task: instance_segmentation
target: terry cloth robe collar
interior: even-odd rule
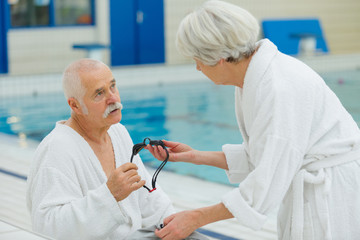
[[[252,115],[254,110],[245,105],[239,107],[242,103],[241,98],[253,98],[252,101],[256,102],[255,96],[251,96],[251,89],[255,88],[263,80],[263,76],[269,67],[273,59],[278,52],[277,48],[272,42],[267,39],[263,39],[258,42],[256,47],[258,48],[257,52],[253,56],[250,62],[247,70],[245,75],[243,89],[239,87],[235,87],[235,99],[236,97],[235,105],[235,109],[238,122],[242,122],[243,124],[238,125],[243,137],[245,141],[243,142],[248,143],[249,136],[244,127],[243,113],[238,110],[242,109]]]
[[[259,83],[263,78],[263,76],[270,65],[273,59],[276,55],[278,53],[278,49],[277,48],[272,42],[267,39],[263,39],[258,42],[257,45],[258,50],[256,52],[260,54],[254,54],[251,61],[250,62],[244,78],[244,92],[246,92],[245,90]]]

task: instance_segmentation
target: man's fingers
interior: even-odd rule
[[[122,165],[121,165],[118,169],[122,171],[122,172],[126,172],[133,169],[136,170],[138,169],[137,165],[133,163],[126,163]]]
[[[131,169],[129,170],[125,172],[124,171],[125,176],[129,178],[133,176],[138,175],[138,174],[137,170],[133,169]]]
[[[136,182],[140,182],[141,178],[141,176],[136,174],[137,175],[130,176],[129,178],[129,182],[132,183]]]
[[[137,190],[143,186],[144,186],[146,182],[144,181],[146,180],[141,180],[141,181],[133,183],[131,186],[131,190],[133,191]]]

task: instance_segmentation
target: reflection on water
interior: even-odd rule
[[[144,138],[149,137],[153,139],[164,139],[186,143],[196,149],[214,151],[220,151],[222,145],[228,143],[241,143],[242,139],[237,126],[234,113],[234,89],[230,86],[215,86],[210,81],[201,83],[162,85],[164,86],[148,86],[141,88],[123,88],[119,89],[124,109],[121,123],[125,125],[129,131],[134,143],[142,142]],[[0,99],[0,132],[12,134],[41,141],[53,128],[56,121],[67,119],[71,114],[62,93],[56,94],[42,94],[11,99],[12,98]],[[358,124],[360,123],[360,71],[333,73],[322,74],[329,86],[337,95]],[[226,176],[223,170],[205,166],[198,166],[182,163],[168,163],[164,168],[185,175],[190,175],[217,182],[229,184]],[[146,151],[141,151],[142,160],[149,166],[157,167],[159,163]]]
[[[164,139],[184,142],[200,150],[221,150],[221,146],[228,142],[241,143],[242,139],[238,130],[233,111],[234,107],[232,96],[234,91],[232,87],[217,87],[208,82],[186,85],[147,86],[141,89],[137,88],[123,88],[119,89],[124,109],[122,110],[123,116],[121,123],[126,126],[135,144],[141,142],[147,137],[153,139]],[[70,111],[62,93],[56,94],[41,94],[11,99],[12,98],[1,99],[0,108],[0,131],[40,141],[54,128],[56,121],[69,118]],[[229,183],[223,170],[208,167],[202,167],[179,163],[167,163],[165,169],[177,172],[181,174],[197,176],[216,182]],[[160,162],[156,160],[146,151],[141,151],[140,155],[145,163],[156,168]]]
[[[328,85],[335,93],[338,97],[344,106],[349,112],[360,127],[360,70],[357,71],[348,71],[332,73],[326,73],[322,74]]]

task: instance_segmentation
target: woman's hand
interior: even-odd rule
[[[193,149],[189,146],[185,144],[177,142],[162,140],[166,147],[169,153],[169,161],[174,162],[185,162],[192,163],[198,165],[207,165],[217,167],[223,169],[228,170],[228,166],[226,160],[225,154],[221,151],[200,151]],[[167,155],[165,150],[160,146],[151,146],[150,144],[145,147],[152,155],[156,158],[161,161],[165,160]]]
[[[155,235],[164,240],[177,239],[183,239],[187,237],[197,229],[207,224],[222,220],[228,219],[233,217],[232,213],[227,209],[223,203],[219,203],[212,206],[176,213],[164,219],[164,228],[155,230]]]
[[[195,155],[195,151],[191,147],[187,145],[182,143],[163,140],[162,140],[167,148],[167,149],[169,153],[169,161],[176,162],[192,162],[193,159],[194,161]],[[147,145],[145,148],[150,151],[151,154],[157,159],[162,161],[166,159],[166,151],[160,146],[155,146]]]
[[[165,227],[159,230],[155,230],[155,235],[160,238],[164,240],[184,239],[194,232],[197,228],[202,227],[200,226],[199,217],[200,217],[198,212],[194,211],[184,211],[172,215],[166,218],[165,217],[164,223]]]

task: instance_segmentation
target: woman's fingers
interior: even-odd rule
[[[171,141],[163,140],[162,140],[166,147],[171,148],[175,147],[180,143]]]
[[[147,145],[146,148],[154,157],[162,161],[165,160],[167,155],[165,150],[160,146],[155,146]]]

